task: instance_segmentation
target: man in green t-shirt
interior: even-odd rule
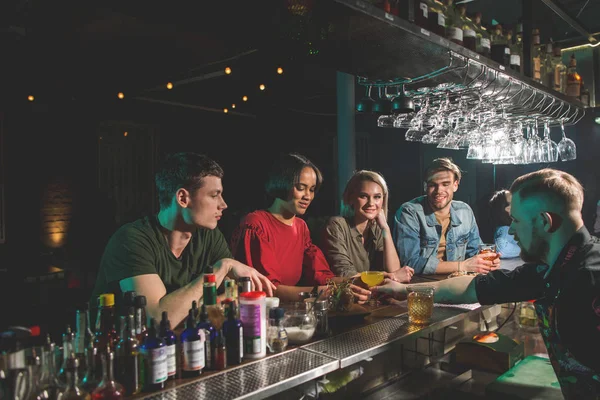
[[[137,295],[144,295],[147,301],[146,310],[148,316],[160,320],[162,311],[166,311],[174,327],[184,320],[194,300],[199,300],[203,294],[203,275],[208,267],[212,267],[219,287],[226,275],[233,278],[245,276],[250,277],[255,290],[264,291],[271,297],[275,287],[266,277],[252,268],[233,259],[223,234],[215,227],[227,206],[222,196],[223,190],[222,182],[223,170],[216,162],[205,156],[193,153],[176,153],[168,156],[157,172],[155,178],[160,208],[159,213],[123,225],[111,237],[104,251],[90,304],[95,307],[99,295],[103,293],[115,293],[117,300],[124,291],[135,291]]]

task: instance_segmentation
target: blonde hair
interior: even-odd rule
[[[551,199],[557,199],[565,205],[567,211],[581,211],[583,206],[584,194],[584,189],[578,180],[573,176],[563,171],[546,168],[520,176],[516,179],[511,186],[510,191],[512,194],[519,193],[521,199],[525,199],[534,196],[539,196],[548,197]]]
[[[376,172],[368,170],[361,170],[354,173],[347,183],[344,191],[342,197],[341,215],[345,217],[354,217],[355,211],[353,207],[350,203],[352,198],[359,192],[361,183],[365,181],[370,181],[376,183],[382,188],[383,194],[383,198],[382,209],[387,220],[388,210],[388,188],[385,180],[382,175]]]
[[[460,168],[453,162],[451,158],[446,157],[434,159],[428,167],[425,172],[425,177],[426,183],[431,176],[438,172],[443,171],[449,171],[453,173],[456,181],[460,182],[462,176],[462,172]]]

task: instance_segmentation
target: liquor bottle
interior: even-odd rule
[[[91,393],[97,386],[100,380],[97,376],[102,374],[96,372],[96,362],[98,350],[96,347],[92,347],[91,352],[92,353],[86,354],[86,371],[81,383],[83,388],[87,391]]]
[[[224,334],[222,330],[216,330],[214,345],[213,358],[213,370],[224,370],[227,366],[227,353],[226,340]]]
[[[217,305],[216,275],[212,274],[204,274],[203,293],[203,304],[208,307]]]
[[[201,375],[202,371],[205,366],[205,334],[203,329],[198,329],[193,316],[193,312],[190,308],[186,323],[186,329],[181,333],[182,363],[182,377],[184,378],[193,377]]]
[[[122,295],[122,310],[121,315],[125,315],[125,313],[128,309],[130,307],[135,307],[135,302],[136,292],[134,291],[125,291]]]
[[[142,383],[140,383],[140,376],[141,372],[140,365],[139,343],[136,334],[136,327],[134,315],[135,311],[130,305],[128,312],[126,310],[127,316],[121,314],[120,321],[121,331],[120,336],[120,340],[117,345],[115,353],[116,363],[115,367],[117,380],[124,386],[126,395],[128,396],[139,393],[142,387]]]
[[[191,305],[192,314],[193,316],[195,321],[198,321],[199,316],[200,312],[198,308],[198,303],[195,299],[193,302],[192,300],[192,307]]]
[[[74,354],[74,346],[75,334],[72,330],[70,325],[66,325],[66,331],[62,335],[62,345],[63,349],[62,352],[63,356],[63,360],[58,375],[58,379],[61,386],[66,386],[66,374],[68,359],[72,352]]]
[[[47,392],[52,399],[56,398],[60,386],[57,375],[56,356],[56,346],[49,334],[46,337],[46,341],[43,346],[42,355],[42,370],[40,380],[40,387]]]
[[[147,335],[144,342],[140,347],[141,361],[141,369],[144,373],[143,382],[143,391],[147,392],[151,392],[164,389],[165,383],[167,379],[167,368],[166,345],[165,341],[158,336],[155,318],[151,318]]]
[[[177,337],[171,329],[170,323],[167,311],[163,311],[162,314],[160,323],[159,334],[160,337],[165,340],[166,345],[167,359],[167,369],[168,379],[175,379],[177,375],[177,353],[176,349],[177,345]]]
[[[460,17],[454,8],[453,4],[453,0],[445,0],[444,9],[445,16],[446,22],[446,35],[449,40],[463,46],[463,31],[461,22]]]
[[[238,298],[241,293],[252,291],[252,283],[249,277],[240,277],[238,280],[237,284],[238,288]],[[368,92],[370,93],[370,88],[369,86]]]
[[[212,350],[214,346],[213,342],[215,337],[215,327],[211,323],[209,318],[208,311],[205,304],[202,304],[201,310],[198,323],[196,327],[203,330],[205,335],[204,352],[205,350],[205,368],[208,370],[212,369]]]
[[[533,29],[532,36],[532,46],[531,50],[532,64],[532,72],[533,74],[532,79],[538,83],[542,83],[542,70],[541,72],[542,56],[540,50],[540,36],[539,29],[535,28],[537,29]]]
[[[84,388],[80,386],[78,376],[79,363],[74,353],[68,354],[65,372],[66,376],[66,387],[60,390],[57,396],[57,400],[90,400],[91,396]]]
[[[589,107],[590,105],[590,94],[588,88],[584,85],[584,81],[582,79],[581,81],[581,91],[580,100],[583,104],[584,106]]]
[[[509,65],[511,69],[517,72],[521,73],[521,55],[520,57],[522,43],[517,40],[513,43],[512,31],[508,29],[506,37],[509,46],[510,52]]]
[[[436,0],[428,0],[428,8],[429,30],[434,33],[442,37],[446,37],[446,29],[445,6],[440,1]]]
[[[429,27],[428,21],[429,17],[428,10],[428,2],[425,0],[414,0],[414,23],[422,28],[428,29]]]
[[[103,372],[103,376],[97,388],[92,393],[92,400],[120,400],[124,398],[125,394],[125,390],[123,386],[114,379],[113,367],[114,365],[114,353],[107,348],[107,354],[102,354]]]
[[[119,316],[120,315],[124,315],[126,316],[130,307],[134,307],[135,309],[135,302],[136,292],[134,291],[127,291],[122,294],[122,300],[120,304]],[[116,328],[118,328],[118,332],[122,331],[120,326]],[[135,317],[135,312],[134,315]]]
[[[485,27],[481,25],[481,21],[482,13],[477,11],[474,16],[473,21],[476,31],[477,39],[476,48],[476,52],[486,57],[490,57],[491,53],[491,44],[490,35],[488,31]]]
[[[399,1],[401,0],[384,0],[383,3],[383,8],[386,13],[397,16],[399,15]]]
[[[135,313],[136,333],[137,339],[139,343],[143,343],[148,333],[147,323],[146,306],[147,303],[145,295],[136,295],[134,301]]]
[[[225,336],[227,351],[227,365],[237,365],[241,363],[243,358],[243,328],[241,320],[237,319],[237,310],[236,301],[230,302],[227,318],[223,325],[223,332]]]
[[[224,283],[225,291],[224,289],[225,295],[225,299],[232,300],[236,300],[236,295],[235,290],[236,286],[235,284],[235,280],[229,278],[225,278]]]
[[[476,28],[472,20],[466,16],[466,4],[461,4],[457,6],[458,14],[463,33],[463,46],[467,48],[472,51],[477,51],[477,39]]]
[[[505,66],[510,67],[510,49],[507,42],[506,38],[503,33],[503,29],[501,25],[497,24],[494,28],[494,32],[491,37],[491,58],[498,63]]]
[[[576,69],[576,61],[575,54],[572,54],[570,59],[569,66],[567,70],[567,90],[566,95],[579,99],[581,94],[581,86],[582,80]]]
[[[542,80],[542,84],[550,89],[554,89],[554,79],[553,52],[553,45],[551,41],[545,46],[545,51],[543,55],[542,65],[541,70],[543,71]]]
[[[553,48],[553,62],[552,60],[554,78],[553,83],[554,90],[555,90],[561,93],[566,94],[567,84],[567,76],[566,78],[567,67],[563,64],[562,59],[562,54],[560,45],[558,43],[554,43]]]
[[[32,354],[27,357],[27,394],[25,398],[27,400],[47,400],[51,399],[49,392],[42,387],[40,377],[41,379],[41,374],[40,374],[42,366],[40,357],[35,353],[35,349],[32,349]],[[4,393],[0,390],[0,396]],[[2,395],[0,398],[4,398]]]
[[[98,298],[98,310],[96,322],[96,329],[94,334],[95,362],[94,368],[96,376],[95,377],[96,381],[100,381],[102,377],[102,366],[101,355],[106,353],[106,349],[110,347],[111,350],[115,348],[119,338],[115,328],[116,323],[115,316],[115,312],[114,293],[106,293],[100,295]]]
[[[94,335],[91,329],[89,314],[89,303],[85,302],[76,312],[76,329],[74,345],[74,350],[77,358],[78,358],[80,365],[79,377],[83,378],[87,370],[87,360],[89,357],[85,355],[92,352],[94,339]]]
[[[517,42],[521,42],[522,44],[523,38],[523,28],[522,17],[519,17],[517,23],[515,27],[515,41]]]

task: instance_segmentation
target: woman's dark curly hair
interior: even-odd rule
[[[491,220],[493,227],[504,226],[508,226],[512,223],[509,215],[505,209],[509,204],[506,197],[506,193],[510,193],[509,190],[503,189],[495,192],[489,201],[490,206]]]

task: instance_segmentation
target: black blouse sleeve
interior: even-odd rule
[[[542,296],[544,286],[543,275],[545,271],[540,269],[536,264],[525,264],[511,271],[499,269],[486,274],[480,274],[475,277],[475,287],[478,300],[480,304],[485,305],[499,304],[532,300]]]

